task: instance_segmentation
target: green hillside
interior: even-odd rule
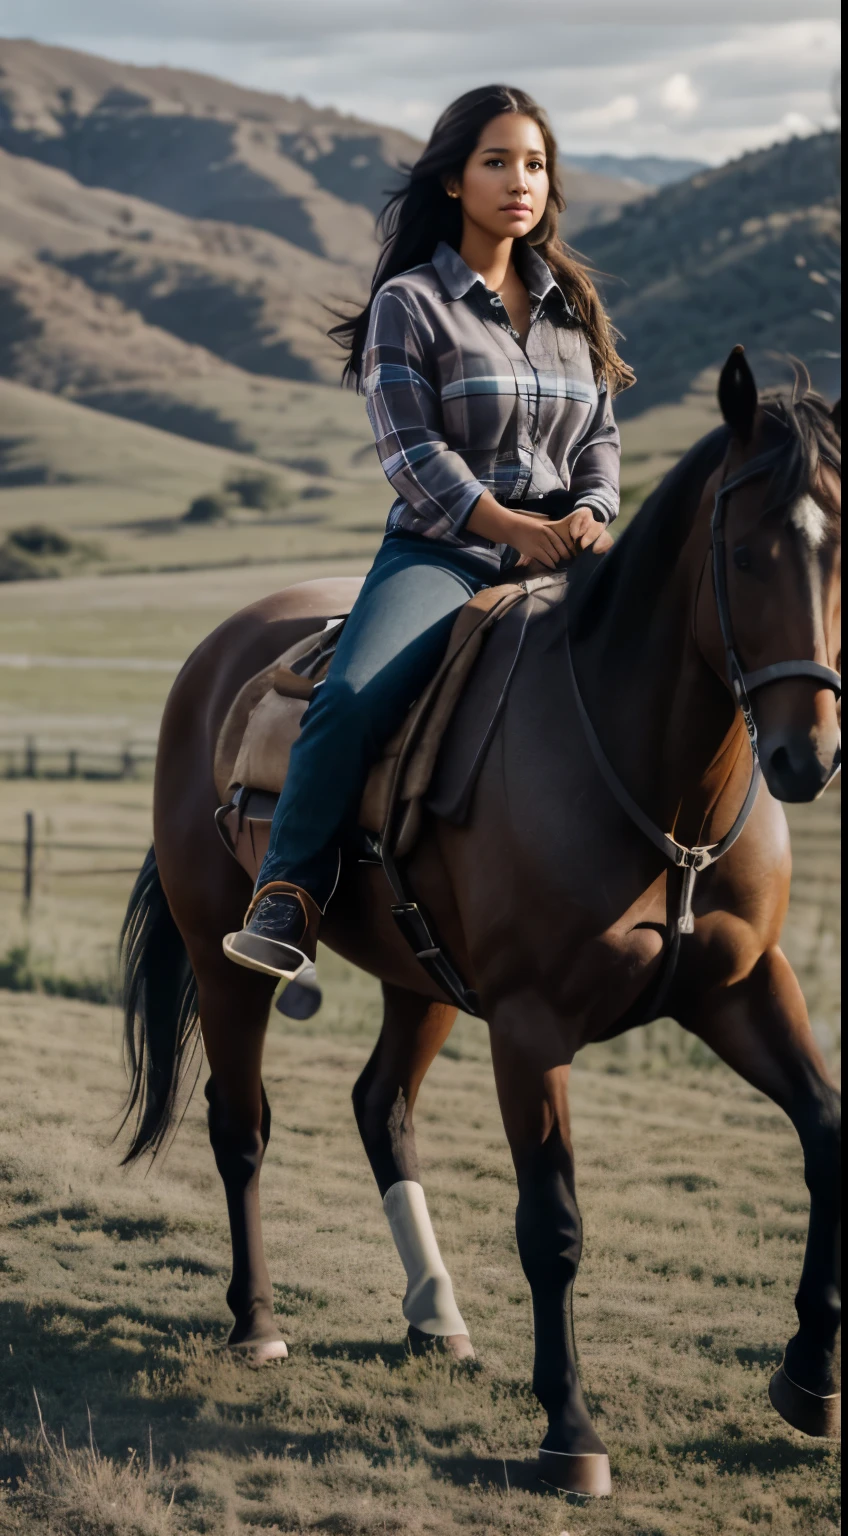
[[[702,369],[718,364],[736,342],[749,347],[759,375],[786,378],[789,369],[770,354],[800,357],[825,393],[838,394],[837,359],[823,355],[837,349],[838,280],[826,276],[840,265],[839,143],[836,134],[824,133],[774,146],[663,189],[648,201],[625,208],[615,222],[583,233],[579,243],[605,278],[602,282],[614,316],[626,338],[621,350],[637,372],[640,386],[621,402],[624,413],[641,411],[657,402],[678,400]]]

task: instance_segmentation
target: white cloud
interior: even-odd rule
[[[689,118],[697,109],[700,99],[689,75],[683,72],[678,72],[669,77],[664,83],[660,92],[660,103],[674,113]]]
[[[816,126],[805,114],[795,111],[784,114],[781,125],[789,135],[802,137],[807,136],[816,131]]]
[[[639,99],[633,94],[623,94],[615,97],[603,105],[586,109],[573,115],[573,123],[584,131],[590,132],[612,128],[634,121],[639,112]]]
[[[259,89],[298,96],[426,137],[440,109],[461,92],[489,80],[506,79],[532,92],[549,109],[565,152],[663,153],[719,161],[792,133],[793,114],[816,127],[833,121],[832,84],[839,59],[838,0],[804,0],[804,21],[796,0],[624,0],[521,0],[478,0],[265,0],[94,0],[10,0],[20,14],[16,25],[4,17],[6,30],[139,64],[162,64],[216,74]]]

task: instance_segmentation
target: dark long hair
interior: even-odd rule
[[[404,183],[389,199],[377,222],[382,248],[373,277],[369,301],[362,310],[332,327],[329,334],[348,354],[343,373],[344,382],[360,383],[364,347],[373,303],[380,288],[392,278],[430,261],[440,240],[459,250],[462,233],[462,203],[447,196],[445,179],[460,176],[486,125],[495,117],[509,112],[532,118],[544,138],[550,187],[548,202],[540,222],[525,239],[542,257],[576,311],[590,347],[596,381],[604,380],[614,393],[636,382],[632,370],[619,356],[615,346],[619,335],[608,318],[585,263],[563,243],[558,234],[558,215],[567,207],[557,164],[557,145],[546,114],[526,92],[503,85],[490,85],[465,93],[442,113],[421,156],[411,168],[404,168]]]

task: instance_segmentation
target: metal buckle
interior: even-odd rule
[[[706,847],[687,848],[682,845],[676,843],[674,839],[669,839],[675,844],[675,862],[677,867],[699,872],[708,866],[712,861],[712,856],[710,848]]]

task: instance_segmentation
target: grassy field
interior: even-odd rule
[[[409,1533],[557,1536],[693,1536],[758,1528],[806,1536],[838,1530],[837,1451],[791,1432],[769,1409],[764,1388],[791,1330],[807,1208],[799,1150],[788,1122],[668,1022],[583,1055],[574,1074],[575,1135],[587,1247],[576,1303],[583,1373],[598,1426],[610,1445],[617,1491],[609,1505],[575,1508],[535,1488],[528,1467],[540,1435],[540,1414],[529,1391],[532,1318],[513,1238],[514,1181],[497,1111],[484,1027],[463,1018],[426,1082],[418,1115],[422,1166],[438,1229],[481,1360],[474,1372],[406,1359],[400,1310],[403,1282],[352,1118],[348,1095],[379,1027],[376,986],[326,955],[327,1004],[310,1026],[272,1018],[265,1072],[275,1125],[263,1182],[269,1256],[291,1359],[260,1374],[223,1357],[228,1249],[224,1204],[205,1134],[202,1096],[195,1094],[171,1153],[151,1171],[120,1172],[113,1137],[123,1090],[118,1016],[113,1009],[35,993],[0,992],[3,1080],[0,1089],[0,1487],[0,1530],[18,1536],[166,1536],[166,1532]],[[110,976],[115,934],[133,874],[88,877],[74,853],[38,854],[32,915],[20,914],[18,873],[0,876],[5,941],[28,948],[32,974],[80,989]],[[804,984],[816,1031],[835,1066],[838,1058],[838,795],[792,812],[796,873],[785,944]],[[34,806],[39,839],[100,844],[84,863],[101,871],[123,862],[110,845],[147,846],[151,784],[13,780],[4,784],[4,827],[19,827],[23,809]]]
[[[22,1536],[165,1536],[166,1532],[411,1533],[493,1536],[694,1536],[750,1530],[822,1536],[838,1529],[837,1453],[786,1428],[767,1406],[765,1387],[790,1332],[806,1215],[800,1153],[790,1128],[772,1108],[720,1067],[694,1063],[684,1041],[664,1025],[620,1047],[587,1051],[575,1074],[573,1104],[587,1253],[578,1283],[577,1319],[583,1376],[598,1426],[610,1445],[616,1492],[610,1502],[577,1509],[535,1488],[527,1467],[540,1438],[541,1417],[529,1391],[532,1318],[512,1232],[513,1179],[499,1123],[483,1027],[462,1020],[424,1088],[417,1120],[432,1211],[481,1362],[471,1371],[406,1358],[400,1307],[404,1281],[354,1127],[348,1095],[377,1027],[374,989],[338,964],[319,1030],[272,1023],[265,1073],[275,1125],[263,1179],[269,1258],[291,1358],[258,1374],[222,1355],[228,1253],[223,1205],[197,1094],[168,1158],[152,1172],[119,1173],[110,1139],[122,1090],[116,1018],[110,1010],[57,999],[6,995],[0,1015],[5,1070],[2,1090],[2,1413],[0,1530]]]

